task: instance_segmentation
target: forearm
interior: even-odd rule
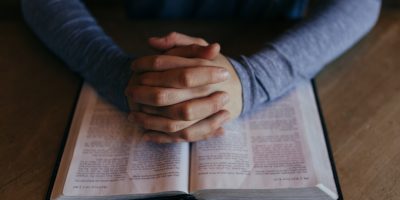
[[[380,6],[380,1],[376,0],[367,0],[363,1],[355,0],[333,0],[324,2],[310,17],[300,24],[285,33],[276,40],[266,45],[264,49],[255,54],[248,57],[242,57],[236,61],[232,60],[234,66],[242,82],[244,104],[243,113],[249,112],[258,106],[267,102],[275,99],[290,90],[300,79],[310,79],[328,63],[348,49],[372,28],[376,21],[379,14]]]
[[[44,43],[74,71],[78,73],[98,91],[102,96],[122,110],[127,111],[129,106],[125,103],[124,90],[130,77],[131,72],[130,67],[131,58],[118,47],[104,32],[97,24],[95,20],[79,0],[22,0],[22,7],[23,14],[27,23]]]

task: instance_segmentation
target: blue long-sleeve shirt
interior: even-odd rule
[[[378,18],[381,0],[326,0],[320,1],[316,9],[311,10],[308,16],[297,25],[284,33],[274,41],[267,43],[263,49],[251,56],[242,56],[238,59],[229,58],[240,79],[243,90],[243,105],[242,114],[250,112],[258,106],[275,99],[294,87],[300,79],[310,79],[329,62],[348,49],[372,28]],[[22,9],[26,21],[42,41],[74,71],[78,72],[87,81],[104,97],[123,111],[129,110],[125,100],[124,91],[131,74],[130,63],[134,59],[117,46],[104,32],[97,24],[80,0],[22,0]],[[130,0],[128,6],[132,17],[169,18],[240,18],[251,19],[270,18],[277,15],[294,18],[300,15],[304,7],[305,0],[292,1],[254,0],[243,1],[239,0],[157,0]]]

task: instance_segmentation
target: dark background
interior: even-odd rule
[[[19,7],[20,1],[18,0],[1,0],[0,5],[0,18],[1,20],[8,19],[15,19],[20,18],[20,5]],[[117,7],[122,7],[124,1],[120,0],[85,0],[90,7],[91,8],[95,10],[98,9],[112,9],[117,10]],[[400,0],[383,0],[383,3],[385,7],[400,7]]]

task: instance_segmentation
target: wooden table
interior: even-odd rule
[[[353,48],[328,66],[317,77],[317,85],[342,188],[345,199],[400,199],[400,11],[395,9],[384,9],[377,25],[372,32]],[[21,20],[0,21],[0,171],[0,199],[43,199],[48,189],[52,173],[64,136],[64,130],[68,125],[68,120],[72,112],[81,81],[79,77],[65,68],[62,62],[49,52],[34,36]],[[235,55],[241,52],[249,54],[261,46],[260,42],[274,36],[283,26],[275,24],[265,25],[264,29],[253,31],[256,24],[249,24],[230,22],[214,22],[210,23],[198,22],[130,22],[124,19],[122,15],[108,15],[99,11],[100,22],[118,43],[129,52],[143,52],[139,55],[150,53],[145,43],[147,36],[159,35],[175,30],[201,36],[205,35],[207,40],[221,42],[224,54]],[[240,40],[233,36],[234,31],[241,36]]]

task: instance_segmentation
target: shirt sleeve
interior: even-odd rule
[[[294,87],[299,80],[312,78],[328,63],[348,49],[370,30],[376,22],[379,14],[381,2],[377,0],[327,0],[320,3],[304,21],[287,31],[274,41],[266,44],[264,48],[257,53],[250,56],[242,56],[237,59],[229,58],[241,81],[243,94],[243,102],[242,115],[249,113],[259,106],[275,99],[281,96]]]
[[[97,24],[95,20],[90,14],[81,1],[77,0],[22,0],[21,4],[24,17],[27,23],[33,30],[38,37],[45,43],[47,47],[65,62],[73,71],[77,72],[90,84],[95,88],[98,93],[121,110],[128,111],[129,107],[125,99],[124,91],[131,74],[130,65],[132,58],[118,47],[104,32]]]

